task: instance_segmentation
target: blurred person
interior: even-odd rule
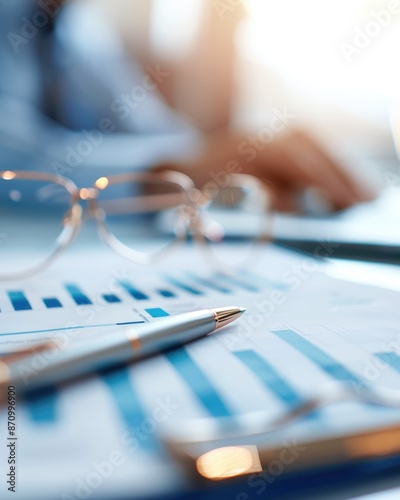
[[[178,146],[197,145],[197,133],[167,107],[157,95],[158,81],[151,81],[143,102],[141,96],[126,106],[130,112],[121,115],[117,102],[131,94],[136,86],[143,88],[144,73],[137,65],[128,64],[119,39],[94,5],[56,0],[16,0],[0,4],[0,31],[1,35],[0,54],[1,73],[0,78],[0,163],[7,168],[35,168],[75,177],[83,182],[91,177],[91,171],[95,175],[116,166],[123,170],[141,165],[145,167],[161,158],[168,157],[168,150],[176,150]],[[162,74],[155,77],[163,78]]]
[[[0,3],[0,30],[1,34],[0,61],[2,72],[0,79],[0,160],[3,169],[35,168],[59,173],[85,184],[89,176],[138,168],[175,169],[188,174],[199,187],[211,180],[224,183],[227,175],[240,172],[254,175],[265,181],[274,194],[275,206],[280,209],[292,210],[297,208],[299,199],[306,188],[313,187],[320,191],[336,210],[370,198],[371,194],[359,183],[307,133],[288,128],[284,114],[276,119],[271,128],[277,132],[272,138],[231,131],[226,127],[203,132],[188,119],[169,107],[157,91],[169,74],[160,64],[147,65],[145,69],[128,59],[120,38],[94,2],[51,0],[15,0]]]

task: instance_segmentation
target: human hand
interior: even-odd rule
[[[301,196],[307,188],[314,188],[320,192],[333,210],[346,208],[358,202],[367,201],[375,196],[363,183],[359,182],[335,159],[331,157],[317,141],[305,132],[295,129],[280,135],[267,144],[254,140],[250,136],[229,132],[224,132],[207,140],[204,150],[199,156],[181,164],[169,164],[164,167],[181,171],[190,176],[198,187],[202,187],[208,182],[222,181],[229,173],[242,173],[256,176],[266,184],[273,194],[274,207],[279,210],[292,211],[298,210]]]

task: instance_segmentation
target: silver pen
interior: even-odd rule
[[[129,362],[159,352],[183,345],[194,340],[202,337],[230,323],[239,317],[246,309],[238,307],[221,307],[191,312],[168,317],[162,320],[135,327],[128,327],[111,334],[72,343],[62,349],[55,344],[50,349],[37,350],[14,360],[3,358],[0,362],[0,389],[13,386],[23,392],[40,389],[60,383],[70,379],[123,363]],[[40,352],[41,360],[46,360],[38,371],[37,366],[38,351]]]

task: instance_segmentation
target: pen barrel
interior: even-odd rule
[[[7,382],[18,387],[20,391],[26,392],[55,385],[71,378],[75,378],[90,373],[94,373],[106,368],[131,361],[147,355],[159,352],[182,345],[201,337],[214,330],[216,323],[213,313],[209,310],[203,310],[170,317],[138,327],[130,327],[111,334],[70,343],[67,347],[60,347],[55,344],[53,348],[27,356],[21,359],[8,364],[8,378]]]
[[[129,361],[133,357],[130,343],[124,332],[119,331],[114,334],[72,343],[65,347],[55,346],[47,351],[30,355],[8,365],[10,384],[15,385],[22,393],[54,385],[69,379],[95,372],[108,367]]]
[[[180,346],[204,336],[214,330],[216,325],[215,317],[211,310],[206,309],[199,311],[186,313],[164,318],[162,320],[149,323],[133,331],[137,333],[137,338],[140,344],[138,355],[143,356],[163,351]],[[132,336],[132,346],[135,347],[135,340]],[[131,338],[129,332],[127,337]]]

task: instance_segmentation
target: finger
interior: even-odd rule
[[[309,169],[305,166],[303,162],[299,162],[298,155],[294,153],[299,152],[298,145],[292,155],[289,152],[289,148],[286,141],[283,145],[279,142],[271,143],[265,151],[260,152],[255,161],[248,165],[245,172],[263,179],[268,179],[274,186],[284,186],[286,191],[292,190],[296,192],[315,184],[315,177]]]
[[[362,182],[357,180],[346,167],[337,159],[332,157],[326,150],[326,149],[319,144],[310,136],[302,131],[298,131],[298,135],[315,151],[315,153],[329,165],[332,172],[333,172],[351,189],[354,196],[359,202],[371,200],[377,195],[370,189]]]
[[[342,174],[341,169],[331,160],[325,155],[321,154],[321,150],[310,141],[296,138],[287,145],[286,150],[296,164],[298,169],[308,180],[309,185],[317,188],[323,192],[336,208],[341,209],[350,206],[359,201],[359,197],[355,193],[351,182],[346,175]]]
[[[294,213],[299,211],[300,205],[301,195],[301,191],[295,189],[291,186],[266,181],[265,183],[269,192],[271,196],[271,205],[272,209],[282,212],[289,212]]]

